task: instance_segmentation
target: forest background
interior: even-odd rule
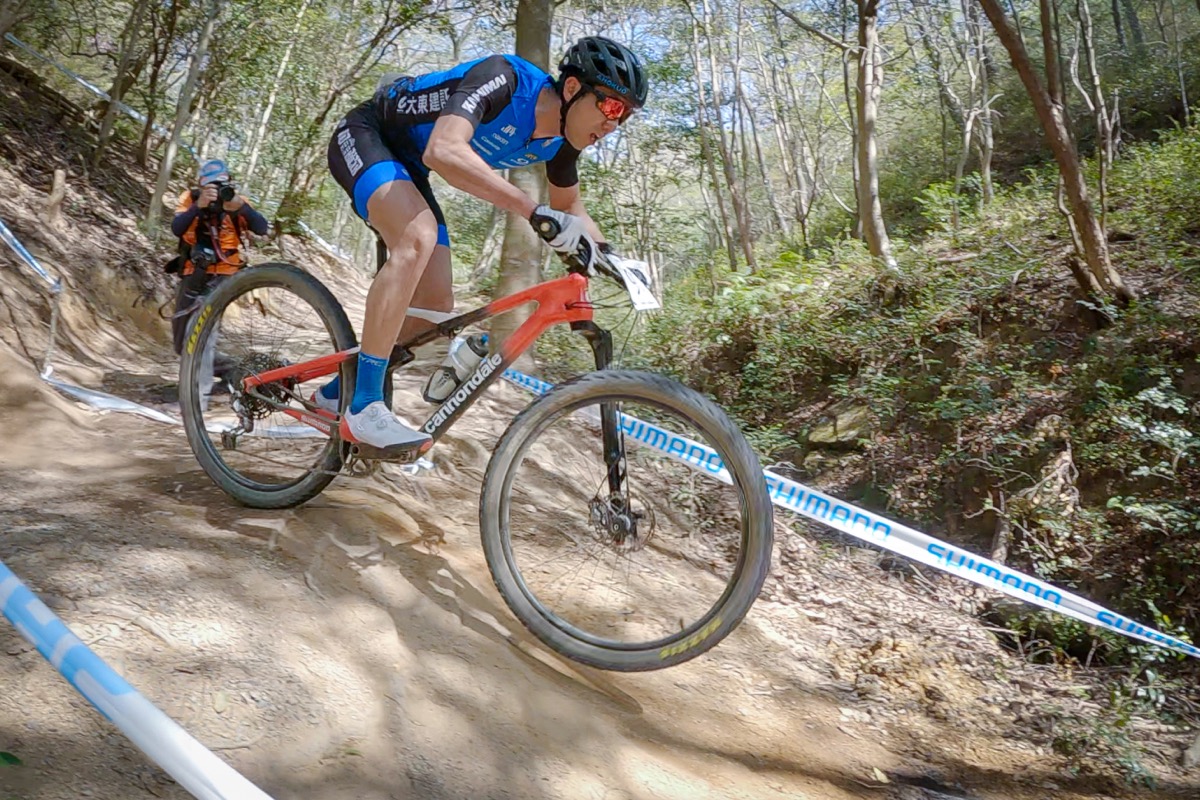
[[[590,211],[621,251],[651,263],[666,310],[636,321],[614,311],[608,320],[625,338],[624,363],[670,373],[715,397],[742,422],[767,464],[972,549],[1026,569],[1178,636],[1200,627],[1200,145],[1193,103],[1200,95],[1200,0],[896,0],[624,2],[403,2],[399,0],[170,1],[4,0],[0,4],[0,49],[28,58],[4,33],[59,61],[145,116],[138,123],[58,77],[63,92],[91,105],[92,158],[69,167],[76,178],[98,175],[116,148],[159,175],[155,192],[130,200],[144,209],[145,233],[170,250],[163,202],[187,185],[198,159],[220,157],[278,232],[316,233],[371,272],[375,244],[324,167],[332,125],[389,73],[417,74],[494,52],[515,52],[550,68],[570,41],[585,34],[608,34],[643,54],[652,78],[649,106],[582,160],[582,187]],[[555,270],[526,225],[440,183],[462,296],[507,293]],[[1160,651],[1022,609],[995,612],[1028,656],[1127,668],[1129,697],[1159,706],[1189,668]],[[586,368],[586,352],[564,335],[542,345],[538,364],[552,380]],[[509,176],[532,194],[544,191],[539,169]]]

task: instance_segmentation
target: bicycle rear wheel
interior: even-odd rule
[[[722,410],[700,394],[661,376],[627,371],[599,371],[558,386],[520,413],[498,443],[486,472],[480,506],[482,543],[495,583],[514,614],[545,644],[568,658],[600,668],[623,671],[659,669],[688,660],[713,647],[738,625],[757,597],[770,565],[774,518],[761,466],[745,438]],[[606,441],[601,420],[605,414],[617,421]],[[605,458],[606,447],[621,456]]]
[[[341,441],[304,424],[280,410],[280,406],[303,407],[297,398],[308,398],[329,376],[301,384],[287,381],[263,385],[253,394],[241,390],[245,377],[354,347],[357,339],[340,304],[316,278],[292,265],[274,263],[243,270],[222,283],[191,317],[180,369],[180,407],[189,443],[201,467],[218,486],[241,504],[258,508],[283,508],[297,505],[319,494],[342,469]],[[211,391],[218,375],[229,391]]]

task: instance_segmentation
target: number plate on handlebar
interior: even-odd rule
[[[652,310],[662,308],[651,289],[649,264],[631,259],[614,258],[610,256],[610,261],[619,272],[624,280],[626,288],[630,296],[633,306],[637,310]]]

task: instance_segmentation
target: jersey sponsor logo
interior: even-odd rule
[[[398,98],[396,104],[396,112],[401,115],[425,115],[433,113],[439,113],[448,105],[449,93],[449,88],[442,88],[431,91],[421,92],[413,94],[406,94]]]
[[[515,135],[517,130],[516,126],[510,125],[506,125],[501,129],[503,133],[510,137]]]
[[[343,129],[337,134],[337,138],[340,150],[351,176],[356,176],[363,166],[363,160],[357,151],[353,136],[348,129]]]
[[[483,98],[507,84],[507,75],[498,75],[485,83],[469,95],[462,105],[463,110],[469,113],[475,113],[479,103]]]

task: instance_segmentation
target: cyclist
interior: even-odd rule
[[[382,399],[386,366],[410,305],[440,311],[453,310],[449,240],[444,218],[427,176],[434,170],[453,186],[525,218],[552,217],[561,230],[548,244],[560,254],[574,254],[583,240],[607,253],[605,240],[581,202],[576,164],[580,151],[604,138],[645,104],[648,86],[641,60],[624,45],[599,36],[580,39],[566,51],[556,80],[531,63],[515,55],[496,55],[417,77],[403,76],[385,85],[339,122],[328,147],[328,161],[333,176],[352,199],[355,210],[382,237],[389,254],[368,293],[355,390],[339,431],[343,439],[369,445],[388,454],[429,448],[430,437],[398,420]],[[521,167],[544,161],[549,181],[549,205],[540,204],[492,170]],[[337,411],[339,385],[337,379],[315,393],[318,407]],[[413,319],[404,333],[415,332],[423,322]]]

